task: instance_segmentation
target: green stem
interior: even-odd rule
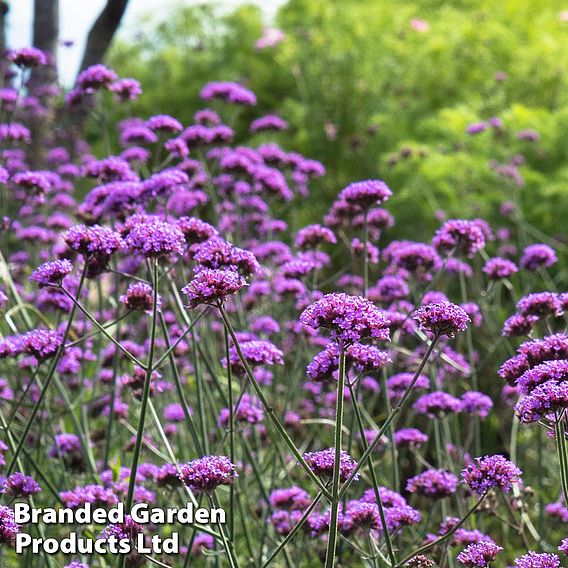
[[[56,371],[57,365],[66,348],[66,342],[70,332],[74,319],[76,311],[77,301],[80,296],[86,276],[87,267],[87,263],[85,262],[76,294],[76,298],[72,296],[74,303],[70,313],[68,322],[59,348],[51,361],[47,376],[40,395],[33,408],[30,416],[27,422],[11,461],[4,475],[9,476],[12,472],[23,446],[27,440],[27,437],[43,402]]]
[[[438,538],[420,547],[413,552],[412,552],[400,561],[395,568],[401,568],[410,560],[416,556],[423,554],[429,550],[441,544],[451,537],[458,529],[462,527],[470,516],[476,511],[488,494],[487,490],[479,498],[460,521],[447,532]]]
[[[371,476],[372,484],[378,508],[381,525],[386,544],[391,566],[394,567],[396,564],[396,558],[393,547],[392,542],[388,528],[382,500],[380,493],[377,477],[371,458],[368,465],[369,472]],[[368,446],[366,439],[364,427],[359,407],[356,398],[356,394],[351,381],[347,381],[352,401],[354,413],[358,424],[361,441],[364,452]]]
[[[336,412],[335,430],[334,463],[332,487],[331,515],[325,566],[328,568],[333,568],[335,561],[337,542],[339,503],[340,505],[339,491],[341,468],[341,453],[344,399],[345,371],[345,349],[342,348],[339,360],[339,367],[337,387]]]
[[[327,499],[331,501],[331,494],[321,481],[310,468],[289,436],[276,415],[274,409],[270,404],[263,392],[250,367],[243,353],[233,328],[223,305],[219,303],[218,307],[222,318],[232,340],[240,360],[251,383],[268,416],[290,450],[311,479],[317,486]]]
[[[369,458],[384,434],[402,411],[407,405],[415,384],[423,370],[428,360],[432,353],[439,338],[438,336],[434,336],[409,385],[397,406],[392,411],[367,449],[361,457],[357,465],[343,485],[340,492],[340,498],[342,498],[348,489],[360,470]]]

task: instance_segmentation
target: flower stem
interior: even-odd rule
[[[332,489],[331,514],[325,565],[328,568],[334,568],[337,543],[339,505],[340,504],[339,489],[341,470],[341,453],[344,399],[345,371],[345,350],[342,349],[339,360],[339,365],[337,389],[335,432],[335,447]]]
[[[270,419],[290,450],[311,479],[317,486],[327,499],[331,501],[331,494],[321,481],[310,468],[289,436],[277,417],[273,407],[269,403],[253,373],[251,368],[243,353],[233,328],[223,305],[219,303],[218,307],[225,326],[231,337],[239,358],[252,385],[254,390]]]
[[[5,474],[7,478],[13,470],[23,446],[27,439],[28,435],[46,395],[54,375],[56,371],[57,365],[66,348],[66,342],[71,329],[76,311],[77,300],[80,296],[86,276],[87,264],[85,263],[74,300],[74,303],[70,313],[68,322],[59,348],[52,359],[41,393],[33,408],[13,456]]]
[[[369,462],[368,467],[377,504],[384,537],[391,566],[394,567],[396,564],[396,558],[387,524],[382,500],[378,484],[376,473],[371,459]],[[361,441],[364,451],[367,449],[368,445],[365,436],[364,427],[354,388],[352,384],[349,380],[347,382],[352,400],[354,413],[358,424]]]
[[[431,355],[438,340],[438,336],[434,336],[411,381],[400,401],[387,418],[374,439],[362,455],[357,465],[352,472],[341,488],[339,496],[343,497],[360,470],[369,458],[384,434],[390,426],[406,406],[411,395],[415,384],[423,370],[428,360]]]
[[[462,527],[470,516],[476,511],[488,494],[488,491],[485,491],[467,512],[462,519],[447,532],[438,538],[420,547],[401,560],[396,566],[395,568],[400,568],[406,564],[410,560],[416,556],[422,554],[444,542],[452,536],[458,529]]]

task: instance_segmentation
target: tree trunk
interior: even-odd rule
[[[48,65],[39,67],[34,70],[30,79],[29,86],[31,90],[40,85],[49,84],[55,84],[57,81],[57,52],[59,37],[59,0],[34,0],[33,45],[46,53],[48,57]]]
[[[92,65],[102,62],[105,55],[120,24],[129,0],[107,0],[106,5],[93,25],[89,33],[83,57],[79,71],[80,72]]]
[[[7,48],[6,43],[6,17],[9,10],[9,5],[4,0],[0,0],[0,57],[3,57],[5,53]]]

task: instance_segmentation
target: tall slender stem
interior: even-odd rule
[[[357,465],[353,470],[348,478],[343,485],[340,491],[340,498],[342,498],[348,489],[362,467],[370,457],[386,431],[406,406],[411,395],[414,387],[428,360],[432,353],[439,338],[438,336],[434,336],[411,381],[400,401],[387,418],[374,439],[362,455]]]
[[[77,301],[80,296],[86,276],[87,266],[87,262],[85,262],[76,294],[76,298],[73,298],[74,303],[70,313],[69,318],[60,346],[52,360],[40,395],[33,408],[13,456],[5,475],[8,477],[13,470],[23,446],[27,439],[28,435],[46,395],[57,368],[57,365],[66,348],[66,342],[71,329],[76,311]]]
[[[136,438],[130,470],[130,476],[126,504],[126,511],[130,512],[133,502],[136,481],[136,477],[144,432],[144,427],[150,393],[150,389],[155,346],[158,312],[158,259],[153,259],[153,295],[152,318],[150,326],[150,342],[144,385],[143,389],[139,419]],[[119,568],[124,568],[126,556],[121,554],[119,561]]]
[[[274,426],[284,440],[290,450],[311,479],[327,499],[331,501],[331,494],[321,481],[310,468],[282,425],[275,412],[273,407],[271,406],[254,375],[250,366],[243,353],[238,340],[223,305],[219,304],[218,306],[221,316],[235,347],[238,356],[252,385],[255,392]]]
[[[339,368],[337,386],[336,413],[335,428],[334,465],[332,487],[331,515],[325,566],[328,568],[334,568],[337,543],[339,505],[340,504],[339,491],[341,468],[341,453],[344,399],[345,373],[345,348],[342,348],[339,360]]]

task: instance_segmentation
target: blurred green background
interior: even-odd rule
[[[329,174],[315,185],[309,207],[300,208],[301,222],[319,221],[340,189],[351,181],[372,177],[383,178],[396,193],[388,208],[396,215],[398,230],[408,238],[428,238],[437,225],[436,211],[444,211],[448,217],[483,217],[498,224],[500,204],[515,197],[521,201],[526,222],[562,240],[568,211],[568,169],[566,165],[568,133],[568,11],[568,3],[557,0],[425,0],[420,2],[372,0],[290,0],[279,9],[274,22],[265,22],[260,8],[245,4],[229,13],[221,13],[210,3],[197,7],[181,7],[166,21],[144,20],[136,36],[117,40],[108,62],[123,76],[139,78],[145,91],[132,110],[142,116],[168,112],[189,125],[196,110],[205,106],[197,96],[202,85],[209,80],[239,80],[258,94],[259,106],[234,115],[240,143],[255,145],[270,140],[323,162]],[[250,119],[271,111],[290,122],[289,132],[251,137],[247,133]],[[275,46],[258,50],[255,44],[267,24],[283,31],[286,38]],[[467,125],[497,117],[503,123],[475,135],[467,134]],[[529,129],[534,140],[518,139],[518,134]]]

